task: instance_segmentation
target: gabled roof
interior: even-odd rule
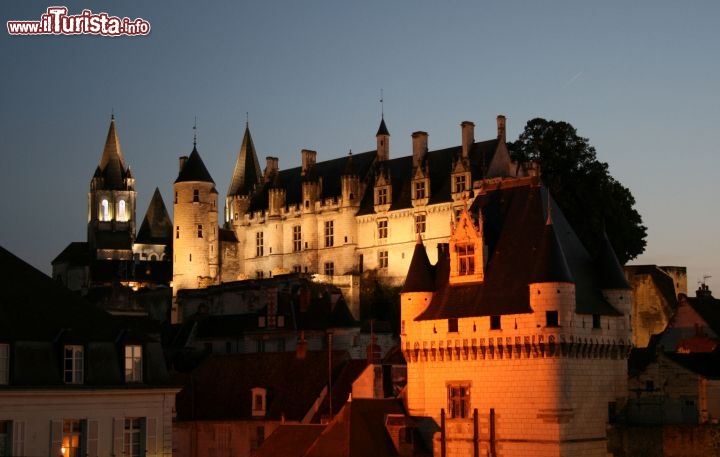
[[[533,271],[544,241],[554,241],[545,231],[547,192],[529,177],[498,182],[476,197],[469,211],[471,215],[482,212],[484,243],[487,247],[487,262],[483,283],[471,285],[449,285],[449,259],[447,255],[440,256],[436,269],[436,292],[426,310],[418,316],[416,320],[439,319],[491,315],[519,314],[532,312],[529,301],[528,285],[533,281]],[[604,298],[592,261],[555,202],[551,201],[554,234],[557,238],[557,243],[567,262],[568,272],[574,280],[576,288],[576,313],[584,314],[620,315]],[[560,276],[566,275],[560,267]],[[553,270],[553,277],[559,272]]]
[[[233,173],[227,193],[228,196],[241,195],[248,195],[253,189],[255,185],[260,183],[262,176],[260,167],[253,141],[249,129],[249,125],[246,123],[246,128]]]
[[[194,146],[192,151],[174,183],[195,181],[200,182],[210,182],[214,184],[214,182],[210,174],[204,164],[195,146]]]
[[[98,169],[100,175],[104,180],[104,189],[119,190],[124,188],[124,181],[130,169],[126,169],[122,152],[116,130],[114,118],[112,118],[102,155]],[[99,174],[96,170],[96,176]]]
[[[172,246],[172,223],[158,188],[156,188],[142,223],[136,237],[136,242],[143,244],[154,244]]]

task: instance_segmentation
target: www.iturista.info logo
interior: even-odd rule
[[[67,15],[68,8],[60,6],[47,7],[47,13],[42,15],[40,21],[7,21],[8,34],[15,35],[61,35],[90,34],[116,37],[124,35],[128,36],[149,35],[151,28],[150,23],[140,18],[132,20],[126,17],[121,18],[103,13],[94,14],[88,9],[83,10],[79,15]]]

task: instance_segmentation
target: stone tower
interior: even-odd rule
[[[201,288],[218,282],[218,213],[217,209],[218,195],[214,183],[195,146],[189,157],[180,157],[180,172],[174,184],[174,197],[173,274],[173,295],[177,296],[177,290]],[[173,320],[180,319],[181,311],[173,307]]]
[[[96,259],[132,260],[132,248],[135,238],[136,216],[136,202],[135,181],[128,166],[126,167],[116,129],[114,116],[112,116],[106,141],[100,162],[91,181],[88,196],[88,230],[87,237],[91,256]]]

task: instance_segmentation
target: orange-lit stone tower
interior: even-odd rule
[[[201,288],[218,282],[218,216],[217,207],[218,195],[215,185],[195,146],[189,157],[181,157],[179,174],[174,185],[173,292],[175,297],[178,290]],[[173,304],[173,321],[177,322],[179,318],[179,311]]]
[[[433,440],[434,456],[607,456],[606,424],[626,400],[626,358],[631,342],[630,315],[631,292],[609,242],[598,259],[591,258],[536,177],[493,180],[478,182],[474,203],[453,222],[449,244],[439,244],[437,265],[431,265],[420,239],[416,245],[401,298],[401,343],[408,365],[407,406],[410,415],[431,417],[440,427]]]

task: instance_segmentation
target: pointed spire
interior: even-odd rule
[[[434,269],[430,262],[420,234],[418,233],[417,241],[408,271],[407,277],[400,293],[417,292],[433,292],[435,288]]]
[[[126,169],[122,152],[115,125],[114,114],[112,114],[109,128],[102,156],[98,167],[104,180],[104,187],[107,189],[121,189],[125,188],[124,181],[126,177]]]
[[[552,219],[549,216],[540,239],[534,266],[530,281],[532,283],[557,282],[568,282],[573,283],[574,281],[563,250],[558,239],[552,223]]]
[[[390,134],[387,128],[384,120],[384,116],[382,117],[381,118],[381,122],[378,130],[376,136],[385,135],[390,136]]]
[[[136,237],[136,242],[143,244],[161,244],[172,245],[172,223],[161,195],[159,189],[156,187],[148,208]]]
[[[595,261],[595,266],[597,270],[600,281],[600,287],[603,289],[632,289],[625,276],[623,269],[617,257],[610,241],[603,226],[602,236],[599,247],[598,255]]]
[[[195,146],[194,146],[192,152],[185,162],[175,182],[176,183],[193,181],[215,183],[203,162]]]
[[[227,196],[242,195],[247,195],[252,191],[253,187],[261,182],[262,176],[259,163],[254,145],[249,129],[249,121],[246,119],[246,127],[243,139],[238,155],[233,173],[228,190]]]

